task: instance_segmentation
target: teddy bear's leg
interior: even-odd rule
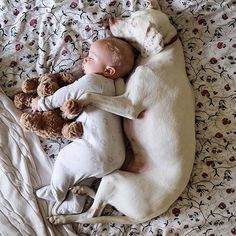
[[[41,118],[42,118],[40,113],[38,112],[34,113],[23,113],[20,118],[20,124],[22,128],[26,131],[31,132],[36,132],[36,131],[41,129]]]
[[[25,93],[33,93],[37,91],[37,88],[39,84],[39,77],[32,77],[34,78],[24,80],[22,84],[22,91]]]
[[[65,137],[67,139],[72,139],[72,140],[76,138],[81,138],[83,134],[83,127],[81,122],[73,122],[69,123],[69,122],[65,124],[62,129],[62,133],[63,137]]]

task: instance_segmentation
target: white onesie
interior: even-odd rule
[[[82,138],[75,139],[75,140],[60,151],[54,165],[51,181],[51,191],[56,201],[61,202],[64,200],[70,187],[87,178],[94,177],[100,178],[121,167],[125,158],[125,148],[122,131],[121,122],[119,117],[110,113],[100,110],[92,106],[88,106],[76,120],[82,122],[84,132]],[[67,99],[78,99],[84,92],[91,92],[111,96],[115,96],[115,85],[114,81],[103,76],[95,74],[89,74],[82,77],[77,81],[70,85],[63,87],[51,96],[46,97],[39,100],[38,107],[38,111],[46,111],[61,107]]]

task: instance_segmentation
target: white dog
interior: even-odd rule
[[[182,46],[176,35],[176,31],[165,14],[156,10],[148,9],[142,11],[138,11],[128,18],[110,21],[110,27],[113,35],[127,40],[135,46],[141,53],[141,57],[138,61],[137,67],[127,82],[125,94],[115,97],[109,97],[89,93],[82,95],[81,102],[87,105],[90,104],[107,111],[125,117],[124,122],[124,130],[132,146],[135,170],[134,172],[118,170],[102,178],[101,182],[96,195],[90,189],[81,187],[74,187],[73,191],[86,192],[95,199],[90,209],[82,214],[53,216],[49,218],[50,222],[55,224],[75,222],[86,223],[117,223],[128,224],[145,222],[165,212],[184,190],[189,180],[193,164],[195,152],[194,105],[192,91],[186,73]],[[120,212],[125,216],[100,216],[106,204],[112,205]]]

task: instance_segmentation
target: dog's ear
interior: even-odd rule
[[[147,0],[146,3],[147,8],[149,9],[153,9],[160,10],[160,7],[157,0]]]
[[[160,34],[156,28],[150,24],[149,23],[148,29],[147,27],[146,34],[144,40],[142,49],[141,53],[143,57],[149,56],[150,55],[159,53],[162,49],[163,49],[164,45],[162,34]]]

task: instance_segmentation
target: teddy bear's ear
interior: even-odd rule
[[[23,92],[26,93],[31,93],[36,92],[37,88],[39,84],[39,78],[37,77],[32,77],[34,78],[24,80],[21,87]]]
[[[70,84],[76,81],[79,77],[75,77],[72,73],[63,72],[61,72],[59,73],[60,79],[61,80],[66,84]]]

